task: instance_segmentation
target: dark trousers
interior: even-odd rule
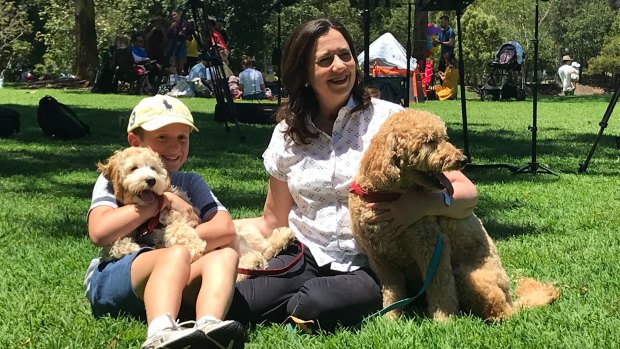
[[[362,268],[352,272],[339,272],[331,270],[329,265],[319,267],[309,249],[305,248],[303,258],[292,268],[283,274],[275,276],[263,276],[251,278],[237,284],[232,303],[227,318],[236,320],[242,323],[282,323],[291,315],[304,320],[314,320],[322,330],[333,331],[337,325],[348,326],[355,325],[366,316],[380,309],[382,305],[381,289],[373,272],[368,268]],[[269,262],[269,269],[281,268],[289,264],[299,253],[299,246],[291,245],[288,249]]]

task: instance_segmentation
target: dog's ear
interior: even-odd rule
[[[120,164],[121,162],[121,151],[116,151],[108,160],[105,164],[98,162],[97,167],[106,179],[113,184],[115,198],[121,203],[123,199],[123,190],[121,182]]]
[[[361,177],[367,180],[359,183],[370,190],[385,189],[400,179],[400,160],[397,155],[398,137],[394,134],[384,132],[383,137],[376,137],[371,142],[363,157],[360,165]]]

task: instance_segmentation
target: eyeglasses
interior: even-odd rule
[[[335,56],[338,56],[340,60],[344,62],[348,62],[352,60],[353,57],[350,51],[345,51],[347,52],[342,52],[338,54],[334,55],[321,57],[318,61],[315,61],[315,65],[316,64],[321,67],[328,67],[332,65]]]

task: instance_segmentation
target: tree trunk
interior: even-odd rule
[[[416,8],[415,10],[413,26],[413,43],[412,54],[417,60],[420,71],[424,72],[426,56],[426,43],[427,35],[428,13],[427,11],[423,11]]]
[[[76,43],[76,72],[77,78],[87,80],[92,83],[95,78],[98,61],[97,39],[95,25],[95,9],[94,0],[75,0],[75,17],[76,23],[75,27]]]

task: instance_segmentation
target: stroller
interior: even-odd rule
[[[489,65],[491,69],[489,76],[486,82],[481,88],[480,92],[481,100],[490,100],[499,101],[514,98],[519,101],[525,100],[525,77],[523,59],[523,50],[520,44],[514,41],[508,41],[502,45],[496,53],[495,58]]]

